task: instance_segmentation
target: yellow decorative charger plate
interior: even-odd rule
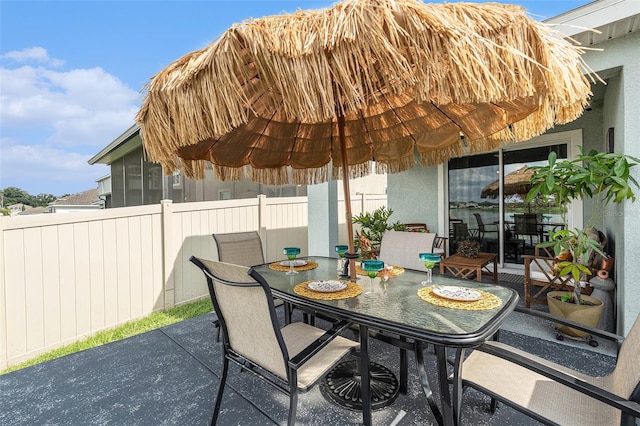
[[[438,306],[456,309],[475,310],[484,310],[493,309],[501,306],[502,302],[500,298],[492,294],[482,290],[477,289],[473,289],[474,292],[478,292],[481,296],[478,300],[472,301],[460,301],[438,296],[433,291],[434,287],[422,287],[417,293],[421,299],[427,302]]]
[[[306,281],[296,285],[294,288],[294,292],[299,295],[313,299],[320,300],[337,300],[355,297],[361,294],[363,290],[361,286],[350,281],[342,280],[338,281],[346,284],[346,288],[342,290],[330,292],[322,291],[314,291],[309,288],[309,284],[317,281]]]
[[[306,261],[306,264],[297,266],[293,266],[295,271],[305,271],[314,269],[318,267],[318,263],[313,261]],[[270,269],[283,272],[286,272],[290,270],[289,266],[280,265],[280,261],[269,264]]]

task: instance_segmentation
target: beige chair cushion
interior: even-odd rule
[[[536,373],[505,360],[479,351],[474,351],[463,364],[462,375],[463,381],[469,381],[480,385],[490,391],[502,396],[516,404],[528,408],[552,421],[562,425],[574,425],[578,426],[593,425],[618,424],[621,418],[618,411],[583,394]],[[506,347],[511,351],[555,368],[573,376],[601,387],[603,379],[586,376],[522,351],[509,347],[498,342],[490,342],[486,344]]]
[[[613,372],[605,378],[605,388],[618,395],[628,398],[631,393],[640,381],[640,314],[636,320],[624,341],[620,349],[616,366]]]
[[[218,257],[221,262],[245,266],[253,266],[265,263],[260,235],[255,231],[219,234],[212,234],[219,252]],[[274,299],[276,306],[281,306],[284,302],[279,299]]]
[[[482,387],[520,406],[525,407],[543,416],[553,422],[564,425],[600,425],[620,423],[620,411],[544,376],[501,358],[479,351],[473,351],[464,362],[462,370],[462,380]],[[499,342],[487,342],[486,344],[503,348],[566,373],[600,388],[605,389],[627,399],[640,380],[640,367],[637,361],[637,355],[640,348],[640,319],[637,319],[619,354],[617,366],[612,374],[602,377],[592,377],[551,362]]]
[[[232,349],[241,355],[281,377],[286,378],[285,361],[277,341],[273,323],[272,323],[264,290],[258,286],[247,288],[234,287],[214,281],[216,297],[220,306],[221,314],[226,320],[229,342]],[[237,277],[239,283],[241,279],[246,281],[248,276],[245,269],[244,277]]]
[[[218,255],[221,262],[247,266],[253,266],[265,263],[262,246],[261,239],[257,232],[253,231],[249,232],[244,232],[220,234],[212,234],[219,251]]]
[[[232,349],[239,354],[286,380],[287,378],[286,361],[277,339],[277,325],[272,322],[265,292],[247,272],[247,267],[199,259],[216,278],[213,279],[215,295],[227,327],[229,343]],[[338,336],[323,348],[298,370],[298,387],[304,391],[311,386],[328,371],[345,355],[354,348],[360,346],[357,342]],[[326,332],[321,329],[300,322],[290,324],[279,330],[287,348],[288,356],[292,358]],[[239,283],[254,284],[246,287],[233,286],[220,283],[218,279]]]
[[[354,348],[360,347],[358,343],[340,336],[338,336],[323,348],[298,370],[298,387],[301,391],[305,391],[321,378],[345,355]],[[290,358],[292,358],[318,338],[323,335],[325,331],[301,322],[297,322],[288,325],[281,329]]]
[[[385,232],[382,239],[381,244],[379,259],[388,264],[421,271],[424,271],[424,263],[418,259],[419,253],[431,253],[433,249],[433,245],[436,233],[404,232],[390,230]]]

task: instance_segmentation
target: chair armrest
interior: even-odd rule
[[[635,417],[640,417],[640,404],[626,399],[558,370],[546,365],[540,363],[520,354],[513,352],[502,346],[492,345],[489,341],[474,349],[501,358],[542,375],[616,408]]]
[[[443,251],[443,256],[441,257],[446,257],[447,255],[447,244],[448,238],[435,235],[437,236],[434,239],[432,250],[434,254],[436,249],[442,249]]]
[[[347,321],[340,321],[333,324],[331,329],[328,330],[321,336],[299,353],[287,362],[290,367],[296,370],[310,359],[324,347],[328,344],[344,330],[352,324]]]
[[[544,264],[552,264],[556,260],[554,257],[544,256],[529,254],[524,254],[521,256],[525,263],[544,262],[546,263]]]
[[[547,320],[551,322],[558,323],[586,332],[594,336],[603,338],[617,343],[619,349],[624,337],[616,334],[584,325],[562,318],[554,316],[546,312],[534,310],[525,307],[517,306],[513,311]]]
[[[552,247],[541,248],[536,245],[534,252],[535,256],[543,257],[547,257],[554,258],[555,255]]]
[[[499,228],[499,223],[486,223],[485,225],[484,223],[485,232],[489,232],[493,233],[494,232],[498,232]]]
[[[525,269],[525,278],[529,277],[531,272],[531,265],[535,265],[537,268],[537,272],[544,274],[546,279],[550,280],[561,279],[561,277],[556,277],[555,273],[553,269],[555,258],[537,255],[522,255],[521,257],[523,261]]]
[[[556,258],[546,256],[538,255],[523,255],[521,256],[525,261],[528,260],[530,261],[536,259],[541,260],[545,260],[554,261],[555,259]]]

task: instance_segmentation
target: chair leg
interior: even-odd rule
[[[295,370],[291,370],[291,373],[289,379],[290,393],[289,395],[290,399],[288,419],[288,426],[294,426],[296,419],[297,404],[298,396],[297,377],[297,373]]]
[[[497,407],[497,401],[495,398],[491,398],[490,405],[490,412],[494,415]]]
[[[215,425],[218,417],[222,399],[226,382],[227,375],[229,367],[229,360],[224,356],[223,367],[223,371],[222,376],[220,380],[216,400],[213,414],[211,422],[211,426]]]
[[[285,302],[283,306],[284,306],[285,318],[285,325],[289,325],[291,323],[292,319],[292,313],[293,309],[291,304],[287,302]]]
[[[213,321],[212,322],[213,326],[217,328],[216,341],[217,342],[219,342],[220,333],[221,325],[219,320],[217,319]]]

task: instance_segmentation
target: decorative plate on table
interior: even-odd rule
[[[434,294],[440,297],[452,300],[461,301],[476,301],[482,298],[481,293],[475,290],[468,288],[464,287],[452,286],[443,286],[439,287],[435,287],[431,290]]]
[[[283,266],[289,267],[291,266],[291,262],[293,262],[293,266],[295,267],[307,265],[307,261],[305,260],[300,259],[296,259],[292,261],[288,260],[279,262],[281,263],[279,264]]]
[[[312,281],[307,284],[307,288],[314,291],[327,293],[330,292],[335,292],[343,290],[347,287],[347,283],[342,281],[332,280],[328,280],[326,281]]]

